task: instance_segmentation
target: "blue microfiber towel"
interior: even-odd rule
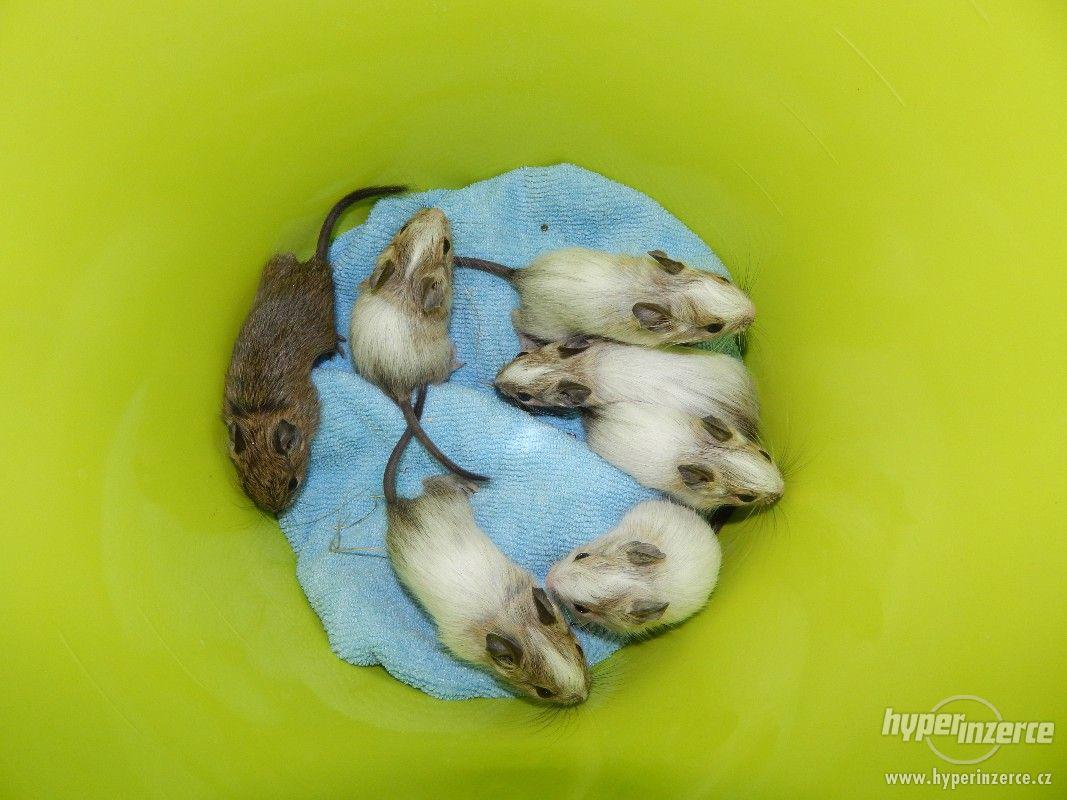
[[[437,641],[432,622],[400,586],[384,553],[385,516],[381,482],[385,461],[404,428],[400,410],[377,389],[355,374],[347,357],[335,356],[315,370],[313,378],[321,399],[321,425],[313,443],[307,483],[296,504],[281,519],[281,525],[297,556],[297,578],[324,625],[334,652],[354,665],[382,664],[396,678],[441,699],[510,696],[489,674],[452,658]],[[551,564],[574,547],[611,529],[634,504],[656,495],[590,452],[584,444],[579,419],[529,415],[501,401],[491,385],[498,370],[518,353],[519,343],[509,319],[518,297],[509,284],[491,275],[457,268],[451,334],[463,366],[446,385],[431,387],[422,422],[430,435],[455,462],[492,480],[471,499],[477,522],[507,556],[542,580]],[[452,223],[454,252],[521,267],[546,250],[575,245],[610,251],[639,253],[658,248],[688,263],[726,275],[724,265],[693,233],[645,195],[571,164],[544,168],[522,168],[459,190],[439,190],[378,201],[365,223],[339,237],[330,251],[336,281],[338,332],[344,336],[359,285],[394,234],[416,210],[430,205],[442,209]],[[398,492],[405,497],[417,496],[423,479],[443,470],[413,441],[399,467]],[[591,665],[603,660],[620,646],[614,639],[583,631],[578,633]]]

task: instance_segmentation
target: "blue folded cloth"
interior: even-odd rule
[[[314,440],[307,482],[296,504],[280,518],[282,527],[297,556],[297,577],[323,624],[335,654],[355,665],[380,664],[400,680],[439,698],[506,697],[510,693],[483,671],[453,659],[437,641],[432,622],[397,582],[384,551],[385,518],[381,479],[386,459],[404,427],[400,410],[377,389],[355,374],[347,357],[334,356],[312,374],[322,405],[320,428]],[[518,300],[510,285],[495,276],[457,268],[451,334],[463,366],[446,385],[431,387],[423,417],[425,429],[444,451],[463,467],[490,476],[492,481],[471,498],[477,522],[507,556],[542,580],[551,564],[574,547],[611,529],[635,503],[656,495],[590,452],[584,444],[579,419],[529,415],[499,400],[491,385],[498,370],[518,353],[519,343],[509,317]],[[658,248],[692,265],[727,274],[720,260],[697,237],[652,200],[634,190],[570,164],[544,168],[521,168],[459,190],[439,190],[378,201],[366,222],[339,237],[330,251],[336,281],[338,330],[344,336],[358,286],[396,231],[420,207],[441,208],[452,222],[454,252],[521,267],[545,250],[574,245],[610,251],[639,253]],[[398,490],[402,496],[417,496],[423,479],[443,470],[413,441],[399,467]],[[583,631],[578,634],[591,665],[605,659],[621,645],[609,637]]]

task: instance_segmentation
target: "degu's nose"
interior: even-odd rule
[[[494,380],[494,388],[501,394],[508,398],[515,399],[516,393],[515,387],[510,382],[499,380]]]
[[[276,518],[279,517],[283,509],[277,504],[273,502],[258,502],[257,504],[260,509],[266,513]]]
[[[747,301],[730,326],[731,331],[737,332],[745,330],[754,323],[756,312],[755,308],[751,301]]]
[[[572,621],[580,622],[583,618],[582,613],[579,613],[578,609],[573,601],[568,598],[553,592],[553,596],[560,605],[566,610],[568,615]],[[588,611],[584,606],[580,606],[584,611]]]
[[[587,686],[583,686],[582,690],[577,690],[565,696],[560,698],[560,703],[564,705],[576,705],[585,702],[588,698],[589,691]]]
[[[558,601],[559,597],[555,597],[555,566],[553,566],[546,575],[545,582],[545,589],[550,594]]]
[[[429,207],[419,211],[414,219],[417,219],[417,223],[421,226],[445,230],[448,225],[448,221],[446,216],[439,208]]]
[[[494,383],[495,388],[500,392],[505,395],[520,403],[526,403],[534,398],[527,392],[520,390],[518,385],[507,381],[496,380]]]

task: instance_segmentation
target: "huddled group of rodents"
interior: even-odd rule
[[[450,222],[438,208],[424,208],[408,219],[379,256],[352,307],[348,343],[354,368],[398,404],[408,424],[383,470],[387,516],[386,550],[399,579],[434,620],[441,641],[456,657],[484,668],[518,693],[545,702],[569,706],[587,699],[590,683],[588,664],[566,617],[623,636],[640,635],[682,621],[703,607],[716,581],[722,556],[715,527],[698,514],[773,503],[783,492],[782,474],[757,439],[758,404],[753,383],[742,362],[728,355],[685,346],[744,331],[754,320],[754,307],[744,292],[722,276],[691,268],[658,249],[642,255],[614,254],[575,247],[545,252],[521,269],[453,254]],[[458,366],[449,336],[454,266],[481,269],[508,280],[520,296],[513,319],[523,350],[500,370],[494,385],[502,395],[529,409],[582,409],[590,449],[640,482],[673,498],[640,502],[609,532],[575,549],[551,567],[542,589],[531,574],[511,561],[477,525],[468,499],[487,478],[457,466],[430,439],[419,422],[429,385],[444,382]],[[310,444],[318,424],[319,408],[310,373],[316,361],[339,350],[334,317],[334,288],[327,253],[335,221],[358,200],[406,191],[402,186],[364,188],[346,196],[326,215],[314,257],[304,263],[287,254],[271,258],[235,346],[227,377],[224,407],[231,456],[249,498],[276,515],[293,503],[306,476]],[[414,435],[450,473],[426,479],[422,495],[412,499],[397,497],[395,479],[400,458]]]

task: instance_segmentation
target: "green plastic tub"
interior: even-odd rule
[[[956,695],[978,695],[1008,720],[1067,720],[1065,604],[1065,201],[1067,197],[1067,6],[1036,0],[665,2],[115,2],[6,2],[0,9],[0,239],[4,436],[0,577],[0,795],[4,798],[303,798],[308,797],[791,798],[924,796],[889,785],[886,773],[972,770],[1052,774],[1060,786],[962,787],[953,797],[1063,797],[1067,730],[1048,744],[1008,744],[973,767],[983,749],[883,734],[888,712],[923,712]],[[279,248],[308,253],[324,210],[350,187],[405,180],[420,188],[460,186],[520,165],[572,161],[649,193],[702,236],[736,273],[752,272],[759,317],[749,361],[763,393],[766,439],[795,465],[778,511],[725,528],[725,569],[710,607],[678,630],[621,652],[585,707],[548,720],[523,701],[438,702],[376,669],[351,667],[336,658],[294,578],[294,559],[277,527],[242,498],[226,457],[218,407],[230,347],[266,257]],[[977,718],[988,705],[956,699],[949,706]]]

